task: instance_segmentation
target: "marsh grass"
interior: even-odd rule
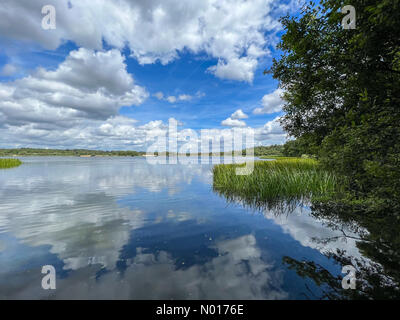
[[[22,164],[22,162],[18,159],[0,159],[0,169],[6,169],[16,167]]]
[[[279,160],[289,160],[298,159],[300,158],[292,157],[281,156],[277,155],[278,156],[270,155],[272,156],[267,155],[269,156],[260,156],[260,159],[264,159]]]
[[[229,201],[240,202],[249,206],[261,209],[266,208],[289,212],[301,204],[309,203],[313,197],[318,197],[332,194],[337,191],[339,187],[336,176],[331,172],[322,169],[318,162],[313,159],[296,159],[279,159],[275,161],[257,161],[254,165],[254,170],[252,174],[245,176],[235,175],[235,169],[238,164],[225,164],[213,166],[213,187],[214,191],[227,198]]]

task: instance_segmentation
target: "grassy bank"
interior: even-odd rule
[[[267,155],[269,156],[260,156],[260,159],[268,159],[283,160],[294,159],[298,159],[300,158],[294,157],[290,157],[275,155],[269,155],[271,156]]]
[[[0,169],[4,169],[16,167],[22,164],[22,162],[20,160],[16,159],[0,159]]]
[[[245,176],[236,175],[235,170],[238,165],[227,164],[217,165],[213,168],[213,190],[230,200],[235,201],[240,200],[251,206],[262,207],[268,207],[268,208],[291,204],[296,205],[300,202],[311,200],[313,197],[326,196],[338,190],[337,179],[333,173],[323,170],[316,160],[295,158],[293,159],[279,159],[275,161],[257,161],[254,165],[254,170],[252,174]]]

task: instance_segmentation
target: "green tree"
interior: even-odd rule
[[[294,140],[290,140],[286,142],[283,146],[283,152],[282,150],[283,155],[291,157],[300,157],[305,154],[310,155],[317,155],[318,151],[318,143],[317,141],[313,141],[312,138],[307,135],[304,135]]]
[[[318,151],[322,163],[335,170],[343,176],[348,188],[356,197],[380,199],[380,204],[392,205],[399,202],[400,190],[400,11],[399,0],[352,0],[351,2],[339,0],[321,0],[319,5],[310,3],[304,7],[299,17],[284,16],[281,21],[286,31],[278,47],[282,52],[281,58],[274,61],[271,71],[285,91],[285,115],[282,119],[282,125],[290,135],[307,143]],[[356,29],[348,30],[340,26],[344,16],[340,9],[349,3],[356,8]]]

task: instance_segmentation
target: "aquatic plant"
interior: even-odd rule
[[[296,158],[294,159],[280,159],[273,161],[255,161],[253,174],[247,175],[236,175],[235,170],[238,164],[223,164],[214,166],[213,171],[213,190],[219,194],[224,196],[230,201],[241,202],[252,207],[272,209],[270,208],[292,209],[301,203],[308,203],[314,197],[318,197],[330,195],[339,190],[339,188],[336,176],[331,172],[323,169],[315,159],[302,159]]]
[[[0,159],[0,169],[4,169],[16,167],[22,164],[22,162],[18,159]]]

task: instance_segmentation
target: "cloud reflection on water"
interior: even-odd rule
[[[284,270],[277,266],[280,262],[271,257],[284,253],[271,251],[274,244],[280,245],[283,235],[271,240],[271,247],[262,247],[256,235],[254,217],[250,216],[248,210],[239,206],[227,205],[225,201],[212,193],[210,165],[151,165],[141,158],[95,159],[57,158],[33,158],[25,160],[25,164],[16,170],[1,172],[0,187],[0,264],[7,264],[0,272],[0,297],[27,298],[42,298],[50,296],[56,298],[156,298],[257,299],[283,299],[290,296],[282,287],[285,283]],[[336,235],[328,227],[324,227],[305,210],[301,213],[278,217],[266,212],[261,230],[273,224],[281,226],[283,232],[299,242],[303,247],[324,250],[310,239],[322,235]],[[37,263],[47,264],[49,257],[58,259],[60,266],[58,272],[63,272],[59,279],[56,292],[43,292],[40,287],[41,274]],[[199,245],[208,249],[203,251],[204,259],[181,266],[179,246],[186,246],[193,256]],[[168,247],[155,250],[152,239],[161,235],[172,244]],[[200,243],[191,243],[189,233],[203,235]],[[24,256],[22,246],[27,246],[35,255],[34,263],[31,255]],[[355,250],[353,243],[342,244],[338,241],[331,246],[344,246]],[[11,246],[9,237],[14,237],[19,244]],[[222,229],[227,225],[232,230],[231,234]],[[125,266],[123,272],[119,266],[122,262]],[[147,236],[145,240],[137,240],[143,235]],[[179,232],[181,238],[173,239]],[[207,233],[215,236],[209,240]]]

